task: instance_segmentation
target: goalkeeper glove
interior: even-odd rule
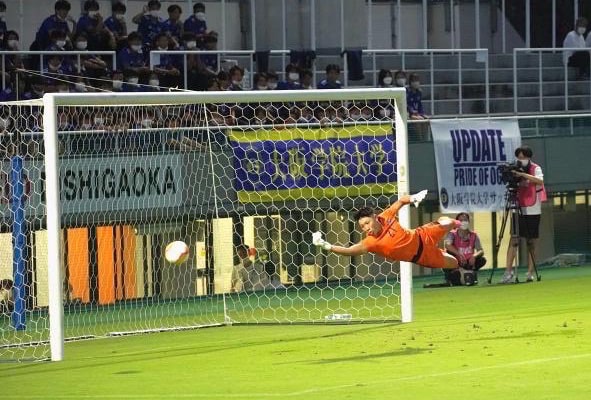
[[[332,245],[324,240],[322,237],[322,233],[320,232],[314,232],[312,236],[312,241],[315,246],[321,247],[326,250],[330,251],[332,247]]]
[[[428,190],[423,190],[409,197],[412,204],[414,204],[415,208],[416,206],[417,208],[420,203],[426,196],[428,192]]]

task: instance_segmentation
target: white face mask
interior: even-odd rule
[[[104,121],[103,118],[99,117],[95,117],[94,122],[95,125],[102,125]]]
[[[352,120],[359,120],[361,118],[361,114],[359,113],[350,113],[350,115],[349,115]]]
[[[406,85],[406,79],[404,78],[398,78],[396,81],[397,85],[401,87],[402,87]]]
[[[391,110],[382,108],[379,111],[379,115],[382,117],[389,117],[391,114]]]
[[[240,86],[242,84],[242,80],[232,80],[232,84],[236,86]]]
[[[257,85],[258,90],[267,90],[268,88],[268,86],[266,85]]]
[[[158,79],[153,79],[149,80],[149,85],[154,86],[159,86],[159,82],[160,83]]]
[[[391,85],[393,80],[394,79],[390,76],[387,76],[383,78],[383,83],[386,85]]]
[[[80,42],[76,42],[76,48],[80,50],[86,50],[88,43],[86,41],[82,41]]]
[[[141,45],[133,44],[135,45],[130,45],[131,50],[133,50],[135,52],[140,52],[141,50]]]
[[[92,18],[96,18],[94,17],[98,16],[99,12],[97,11],[88,11],[88,16]]]
[[[470,226],[469,221],[461,221],[460,224],[460,228],[463,230],[468,230]]]
[[[57,41],[56,42],[56,46],[61,47],[59,48],[63,48],[66,44],[66,41],[64,40],[59,40]]]
[[[9,124],[9,120],[8,119],[0,118],[0,129],[3,129],[8,128]]]
[[[167,46],[161,47],[163,46],[158,46],[158,50],[164,51],[168,50],[168,47]]]
[[[127,79],[128,83],[133,84],[137,84],[139,80],[139,78],[135,77]]]
[[[578,26],[577,31],[579,35],[584,35],[586,31],[586,28],[584,27],[579,27]]]
[[[124,20],[125,18],[125,14],[116,14],[114,15],[115,19],[120,20]]]
[[[289,80],[294,81],[300,80],[299,79],[299,74],[297,73],[289,73],[288,76]]]
[[[195,12],[195,16],[198,20],[202,21],[205,21],[206,15],[204,12],[197,12],[196,14]]]
[[[142,126],[147,127],[151,127],[152,125],[152,119],[145,119],[143,120],[142,121]]]
[[[522,167],[527,167],[529,165],[530,161],[529,159],[521,159],[523,160],[518,160],[518,161]]]
[[[152,10],[148,13],[153,17],[158,18],[160,17],[160,11],[158,10]]]
[[[92,127],[93,126],[89,123],[85,123],[81,124],[81,129],[84,130],[90,130]]]
[[[117,89],[117,90],[122,88],[123,82],[120,80],[113,80],[112,84],[113,88],[113,89]]]
[[[186,42],[186,48],[189,49],[193,49],[197,47],[197,42],[195,41],[190,41]]]
[[[86,86],[82,83],[76,83],[75,86],[76,91],[82,92],[86,92],[87,90]]]
[[[8,46],[13,49],[17,49],[20,41],[13,39],[7,41]]]
[[[277,84],[276,82],[268,82],[268,89],[274,90],[275,88],[276,90]]]
[[[63,63],[55,64],[50,63],[49,66],[52,70],[59,70],[61,68],[62,64]]]

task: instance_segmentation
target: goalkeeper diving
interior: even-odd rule
[[[313,244],[333,253],[349,256],[356,256],[368,253],[374,253],[394,261],[406,261],[418,264],[425,267],[451,269],[458,268],[458,262],[456,258],[438,247],[438,243],[450,230],[459,226],[460,222],[448,217],[440,217],[437,222],[432,222],[421,226],[415,229],[408,229],[401,226],[398,217],[399,210],[404,206],[412,203],[417,207],[427,194],[427,189],[413,195],[405,195],[380,214],[376,214],[373,208],[367,207],[360,209],[355,215],[355,219],[366,236],[360,242],[349,247],[333,245],[323,240],[321,232],[314,232],[313,237]]]

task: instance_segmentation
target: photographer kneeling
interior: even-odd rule
[[[477,283],[477,271],[485,265],[486,261],[480,240],[476,232],[470,230],[470,217],[468,213],[461,212],[454,218],[462,223],[460,228],[450,231],[445,240],[445,247],[448,253],[456,257],[458,261],[459,268],[452,270],[445,270],[445,277],[448,284],[453,285],[465,285],[470,286]]]

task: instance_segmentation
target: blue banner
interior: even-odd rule
[[[323,198],[396,193],[396,153],[391,124],[370,126],[356,126],[337,128],[266,130],[246,131],[232,131],[229,136],[233,150],[235,175],[234,187],[241,202],[259,202],[306,198]]]

